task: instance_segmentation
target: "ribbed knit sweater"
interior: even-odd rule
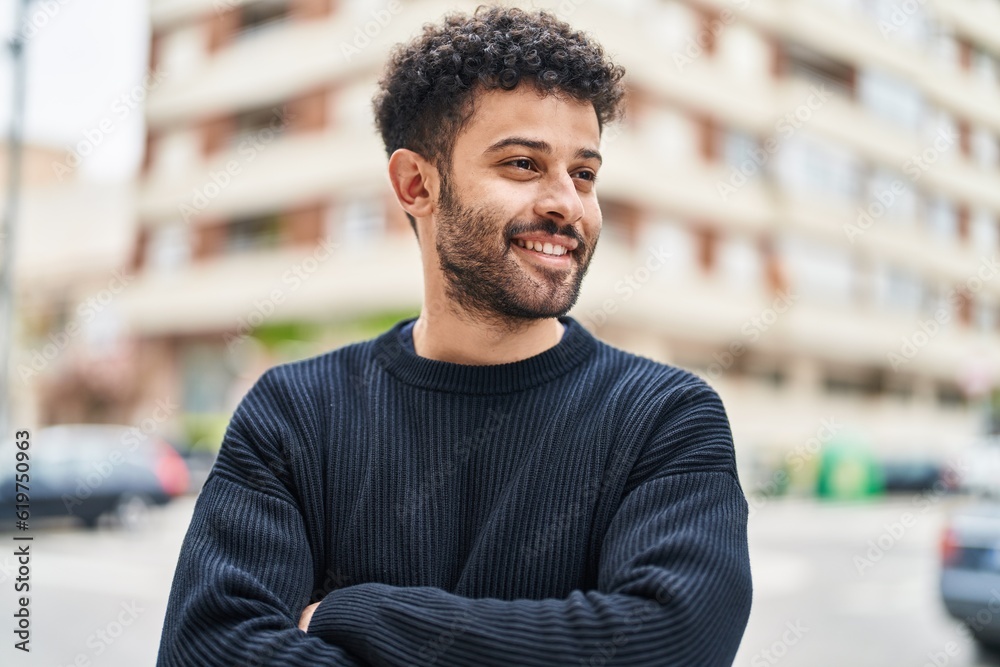
[[[687,371],[617,349],[597,339],[570,316],[563,316],[565,331],[558,344],[525,360],[495,365],[463,365],[415,355],[410,336],[412,317],[375,338],[268,370],[242,399],[228,426],[216,464],[201,492],[181,550],[163,628],[158,665],[624,665],[731,666],[748,619],[751,601],[746,499],[739,485],[729,422],[716,391]],[[296,627],[303,608],[321,599],[306,633]]]

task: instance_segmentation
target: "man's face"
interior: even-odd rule
[[[448,297],[467,312],[492,320],[500,320],[516,326],[530,320],[565,315],[575,304],[600,233],[601,216],[593,181],[600,167],[598,120],[591,104],[552,95],[540,97],[533,87],[523,84],[513,91],[488,91],[477,94],[475,115],[456,139],[450,171],[441,175],[441,190],[437,206],[435,243]]]

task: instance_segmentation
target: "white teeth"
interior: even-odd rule
[[[550,243],[543,243],[536,241],[529,240],[515,239],[518,245],[522,247],[549,255],[560,256],[565,254],[569,251],[566,247]]]

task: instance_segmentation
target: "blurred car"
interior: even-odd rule
[[[882,460],[881,467],[881,472],[883,483],[883,488],[886,493],[913,493],[934,490],[952,490],[956,484],[943,476],[942,466],[936,462],[929,460],[911,459]]]
[[[97,526],[101,518],[109,515],[126,528],[133,528],[140,524],[151,506],[162,505],[187,490],[190,481],[187,465],[171,445],[134,427],[98,424],[52,426],[32,432],[28,451],[28,500],[30,520],[53,517],[74,518],[91,527]],[[15,446],[13,441],[8,441],[0,447],[0,502],[9,509],[8,516],[13,518],[18,500],[17,492],[25,490],[15,485]]]
[[[940,590],[944,604],[950,615],[966,624],[975,638],[984,646],[995,649],[1000,647],[1000,498],[984,496],[955,511],[948,519],[942,533]]]

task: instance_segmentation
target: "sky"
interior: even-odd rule
[[[84,179],[103,182],[128,179],[139,166],[143,145],[143,80],[146,75],[149,34],[147,2],[139,0],[30,0],[25,21],[17,26],[15,18],[17,6],[22,0],[0,0],[0,31],[4,46],[0,56],[0,133],[5,144],[9,133],[12,101],[13,67],[10,49],[5,47],[16,29],[26,38],[27,87],[25,125],[25,142],[73,150],[82,159],[74,175]]]

